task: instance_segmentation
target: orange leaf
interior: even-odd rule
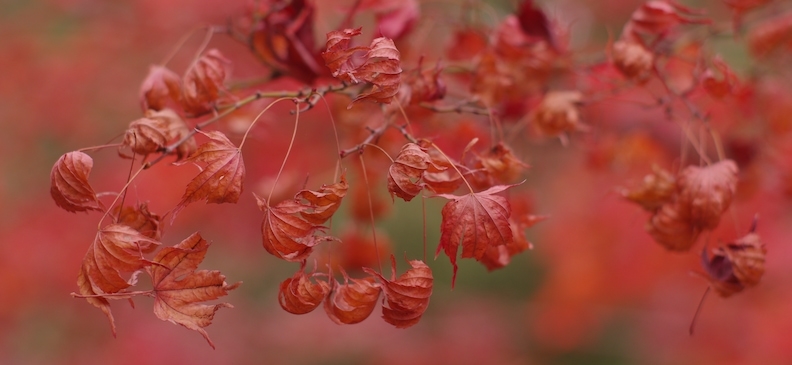
[[[153,260],[156,264],[148,267],[148,272],[152,278],[153,290],[155,298],[154,313],[158,318],[178,324],[200,333],[214,349],[214,345],[203,328],[210,325],[216,311],[224,307],[232,308],[232,304],[226,303],[211,305],[199,304],[203,302],[220,298],[239,286],[241,282],[228,285],[225,281],[225,276],[218,271],[196,270],[198,266],[203,260],[209,245],[198,233],[194,233],[182,242],[172,247],[163,248]]]
[[[135,274],[128,281],[121,277],[121,273],[132,273],[151,265],[151,262],[142,257],[143,252],[150,252],[159,242],[144,235],[129,226],[118,224],[111,224],[98,231],[93,243],[85,254],[77,282],[80,294],[87,296],[117,293],[135,284],[136,280]],[[108,302],[105,298],[97,297],[85,298],[91,304],[102,310],[109,319],[114,336],[115,334],[115,326]]]
[[[139,94],[140,103],[144,111],[149,109],[156,110],[162,110],[166,105],[169,98],[174,101],[178,101],[181,93],[181,78],[176,74],[164,66],[156,65],[151,65],[148,73],[141,86]]]
[[[194,178],[190,181],[180,202],[175,209],[172,219],[188,204],[197,201],[204,200],[208,203],[236,203],[241,195],[245,173],[245,168],[240,150],[228,140],[223,133],[217,131],[203,132],[211,140],[201,145],[191,156],[176,165],[180,165],[190,162],[206,164],[205,168]]]
[[[534,124],[541,133],[548,136],[556,136],[568,132],[579,131],[583,131],[588,128],[580,122],[580,114],[579,107],[582,101],[583,94],[578,91],[553,91],[547,93],[541,102],[531,113],[529,117]]]
[[[121,209],[117,207],[113,210],[113,214],[118,216],[118,223],[131,227],[145,236],[157,241],[161,240],[162,230],[160,226],[162,219],[159,215],[154,214],[150,212],[146,203],[142,203],[136,207],[126,206]],[[151,246],[142,252],[146,253],[151,253],[157,246]]]
[[[353,324],[358,323],[366,319],[373,311],[382,289],[380,285],[376,283],[374,277],[368,277],[364,279],[359,279],[349,278],[346,272],[342,271],[345,282],[342,286],[335,280],[332,281],[331,292],[325,300],[324,304],[324,308],[329,318],[334,322],[338,324]]]
[[[188,116],[196,117],[210,112],[224,87],[223,85],[229,71],[231,62],[226,58],[216,49],[210,49],[199,58],[186,72],[183,79],[182,100],[182,105]]]
[[[489,247],[510,244],[514,238],[509,222],[511,211],[509,203],[504,197],[494,195],[515,185],[498,185],[477,193],[471,193],[461,196],[443,194],[437,195],[450,200],[442,209],[441,237],[436,256],[443,249],[453,265],[452,288],[454,284],[457,270],[456,258],[459,245],[463,247],[462,258],[470,258],[481,259]]]
[[[326,281],[318,281],[314,284],[310,279],[320,274],[306,275],[304,271],[306,265],[306,261],[303,261],[298,272],[292,277],[287,279],[280,284],[278,296],[279,302],[282,308],[288,312],[294,314],[306,314],[317,308],[330,292],[330,284]]]
[[[391,280],[387,280],[380,274],[368,268],[363,268],[366,273],[378,277],[383,284],[382,289],[384,293],[382,312],[384,320],[398,328],[407,328],[418,323],[428,306],[433,286],[433,276],[431,270],[423,261],[417,260],[407,261],[413,267],[396,279],[396,265],[395,258],[391,254],[392,271]]]
[[[332,238],[316,236],[316,232],[326,228],[308,221],[296,214],[305,211],[306,207],[295,200],[284,201],[272,207],[264,200],[256,196],[258,206],[264,214],[261,230],[264,248],[271,254],[288,261],[301,261],[308,257],[312,251],[312,247],[324,241],[332,240]]]
[[[95,210],[102,211],[101,205],[93,189],[88,182],[88,177],[91,171],[93,164],[92,158],[83,152],[74,151],[62,155],[52,168],[51,173],[51,185],[50,192],[57,206],[61,207],[67,211],[72,212]]]
[[[315,224],[322,224],[328,220],[336,211],[339,207],[343,198],[346,194],[348,187],[344,174],[341,175],[340,181],[331,185],[322,185],[319,191],[303,190],[297,193],[295,198],[307,200],[307,209],[300,211],[300,215],[309,222]]]
[[[633,190],[626,190],[622,191],[622,195],[627,199],[642,206],[646,211],[655,212],[664,204],[671,201],[676,191],[676,187],[675,180],[671,173],[655,165],[653,168],[653,173],[645,176],[641,187]]]

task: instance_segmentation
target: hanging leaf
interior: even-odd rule
[[[236,203],[241,195],[245,173],[245,169],[240,149],[231,143],[223,133],[216,131],[202,132],[210,138],[209,142],[203,144],[188,158],[175,164],[182,165],[189,162],[206,164],[202,171],[190,181],[180,202],[174,210],[172,221],[187,204],[197,201],[204,200],[208,203]]]
[[[671,201],[676,193],[676,183],[675,179],[671,173],[657,166],[653,166],[653,172],[644,177],[642,186],[637,189],[622,191],[622,196],[631,201],[638,204],[644,209],[650,212],[655,212],[663,205]]]
[[[548,136],[557,136],[567,132],[584,131],[589,128],[581,123],[579,107],[581,104],[583,95],[578,91],[554,91],[546,94],[539,105],[530,113],[529,118],[541,133]]]
[[[213,109],[215,103],[219,97],[220,91],[224,89],[224,83],[227,76],[230,72],[230,67],[231,61],[224,57],[220,51],[216,49],[211,49],[206,52],[197,60],[193,64],[186,72],[183,78],[182,99],[182,106],[187,115],[193,117],[200,116],[209,112]]]
[[[114,209],[112,215],[118,216],[118,223],[131,227],[143,235],[156,241],[160,240],[162,233],[161,223],[162,219],[159,215],[154,214],[150,212],[146,203],[142,203],[134,207],[130,206],[126,206],[121,209],[119,205]],[[143,253],[150,253],[157,247],[151,244],[147,249],[143,250]]]
[[[433,276],[431,270],[423,261],[417,260],[407,261],[413,267],[396,279],[396,264],[395,257],[391,255],[392,274],[390,280],[385,279],[382,275],[368,268],[364,268],[365,272],[378,278],[381,282],[384,295],[382,311],[384,320],[398,328],[407,328],[417,324],[428,306],[433,286]]]
[[[50,193],[56,204],[58,206],[69,212],[78,212],[92,210],[102,211],[103,209],[93,189],[88,182],[88,177],[93,166],[93,162],[92,158],[83,152],[74,151],[62,155],[54,165],[50,174],[51,182]]]
[[[314,273],[309,276],[305,272],[306,261],[302,261],[298,272],[292,277],[285,280],[280,284],[278,296],[279,303],[283,309],[292,314],[308,314],[320,305],[330,292],[330,284],[326,281],[317,280],[315,283],[310,280],[320,274]]]
[[[443,249],[453,265],[452,288],[454,284],[457,270],[456,260],[458,247],[462,246],[462,258],[470,258],[481,259],[489,247],[511,244],[514,238],[509,222],[511,211],[508,201],[503,197],[494,195],[515,185],[498,185],[484,191],[476,193],[471,193],[461,196],[443,194],[437,195],[450,200],[442,209],[442,218],[440,242],[436,254],[437,256]]]
[[[324,308],[329,318],[334,322],[338,324],[354,324],[362,321],[369,317],[376,305],[377,300],[382,290],[381,286],[375,282],[374,277],[367,277],[363,279],[359,279],[349,278],[346,272],[342,271],[344,279],[344,285],[340,284],[336,280],[332,280],[331,287],[331,292],[324,301]]]
[[[702,250],[701,259],[711,285],[720,296],[726,297],[758,284],[765,271],[765,263],[766,249],[759,236],[753,231],[737,240],[712,250],[713,256],[709,257],[706,249]]]
[[[151,65],[148,74],[141,85],[139,93],[139,97],[141,105],[143,111],[150,110],[163,110],[166,106],[169,99],[178,103],[181,92],[181,78],[176,74],[164,66],[156,65]]]
[[[210,346],[215,347],[204,328],[210,325],[216,311],[222,308],[232,308],[232,304],[224,303],[212,305],[200,304],[204,302],[217,299],[226,295],[241,284],[241,281],[230,285],[225,282],[225,276],[218,271],[196,270],[199,264],[203,261],[209,245],[197,232],[173,247],[167,247],[162,249],[153,260],[156,264],[149,266],[147,270],[152,279],[154,297],[154,314],[160,319],[181,325],[187,328],[198,332],[206,339]]]
[[[399,154],[389,168],[387,186],[392,198],[394,194],[408,202],[423,190],[423,186],[420,181],[424,172],[428,170],[436,172],[443,170],[443,168],[434,164],[431,160],[430,156],[425,150],[414,143],[407,143],[402,148]]]
[[[303,190],[297,193],[295,199],[305,199],[306,209],[299,212],[304,219],[313,224],[322,224],[328,220],[338,209],[343,198],[346,194],[348,187],[344,174],[341,175],[340,181],[331,185],[322,185],[319,191]]]
[[[304,211],[306,207],[295,200],[284,201],[274,206],[270,206],[268,202],[256,196],[258,207],[264,214],[262,225],[262,236],[264,248],[271,254],[285,260],[295,262],[305,260],[310,254],[314,246],[322,242],[332,240],[330,237],[320,237],[315,234],[326,228],[308,221],[297,214]]]
[[[705,167],[689,166],[680,173],[677,179],[678,194],[677,199],[677,212],[681,218],[702,229],[715,229],[718,225],[722,214],[727,210],[736,191],[738,167],[732,160],[725,160]]]

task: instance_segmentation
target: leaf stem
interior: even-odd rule
[[[430,142],[433,147],[448,161],[451,166],[460,176],[460,177],[466,185],[472,195],[476,193],[468,181],[461,172],[456,165],[435,143],[431,142]]]
[[[282,163],[274,182],[270,190],[267,200],[267,204],[270,204],[271,198],[273,194],[291,151],[294,143],[299,122],[300,106],[300,102],[297,100],[295,109],[297,110],[296,114],[294,127],[290,142]]]

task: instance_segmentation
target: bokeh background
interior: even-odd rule
[[[792,364],[792,264],[792,252],[788,243],[792,228],[792,204],[770,163],[755,167],[765,178],[737,200],[719,229],[706,238],[711,244],[743,235],[755,213],[760,216],[759,231],[768,246],[767,271],[759,286],[726,300],[712,296],[705,303],[694,336],[688,335],[688,325],[707,283],[691,273],[699,268],[697,252],[672,255],[650,240],[642,227],[647,215],[619,197],[614,188],[641,177],[630,156],[619,156],[602,167],[595,152],[580,145],[563,148],[554,140],[533,145],[524,157],[532,166],[524,189],[533,192],[535,212],[553,216],[527,232],[536,248],[515,257],[509,267],[489,273],[478,263],[462,260],[455,290],[450,287],[450,267],[445,256],[431,262],[436,279],[431,305],[419,324],[407,330],[395,329],[378,318],[378,308],[369,320],[354,326],[337,326],[320,310],[301,316],[288,315],[277,304],[277,285],[297,267],[275,259],[262,250],[259,233],[261,215],[252,199],[221,206],[191,205],[166,232],[164,243],[173,244],[197,229],[213,244],[201,268],[219,269],[231,280],[245,283],[224,299],[236,307],[219,311],[208,331],[218,349],[212,350],[198,334],[154,318],[150,298],[135,299],[135,309],[122,301],[112,303],[119,334],[113,339],[103,314],[83,301],[71,297],[81,260],[94,235],[96,214],[71,214],[56,208],[48,193],[50,169],[61,153],[106,142],[117,136],[131,120],[139,118],[138,88],[150,65],[159,62],[188,31],[205,24],[220,24],[243,10],[245,3],[214,0],[189,1],[7,0],[0,2],[0,324],[0,363],[5,364],[692,364]],[[588,51],[604,48],[609,34],[616,34],[641,0],[540,1],[551,15],[572,23],[572,45]],[[171,210],[194,170],[157,168],[140,180],[130,197],[149,202],[155,212]],[[419,255],[422,239],[420,205],[398,201],[379,225],[395,251]],[[267,177],[276,172],[288,142],[291,119],[269,118],[253,139],[267,142],[244,155],[250,170]],[[91,181],[99,191],[119,189],[127,175],[114,152],[97,153]],[[262,68],[243,46],[219,35],[211,43],[235,61],[233,78],[255,77]],[[623,122],[662,123],[662,114],[613,105],[591,109],[587,117],[593,126],[602,115]],[[326,137],[326,129],[300,136],[292,163],[319,169],[310,163],[329,153],[305,147]],[[428,247],[432,253],[438,239],[440,201],[428,200]],[[742,72],[755,63],[739,45],[725,44],[720,51]],[[629,153],[653,154],[652,130],[647,128],[631,139]],[[317,40],[344,15],[323,5],[326,17],[317,20]],[[172,61],[173,69],[184,69],[200,40],[198,36]],[[712,14],[728,20],[729,13],[720,1],[700,1],[688,4],[706,8]],[[455,7],[454,2],[425,2],[421,10],[436,15]],[[492,2],[493,23],[516,6],[510,1]],[[264,191],[267,181],[246,181],[249,191]],[[437,33],[452,28],[435,17]],[[304,117],[326,118],[316,109]],[[788,118],[790,110],[774,109],[774,113]],[[332,229],[343,232],[343,219]],[[235,129],[233,117],[223,128]]]

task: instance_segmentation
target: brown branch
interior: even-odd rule
[[[466,113],[478,115],[482,115],[489,116],[490,114],[487,109],[482,108],[471,105],[467,102],[455,105],[439,105],[423,102],[419,104],[419,106],[439,113]]]

